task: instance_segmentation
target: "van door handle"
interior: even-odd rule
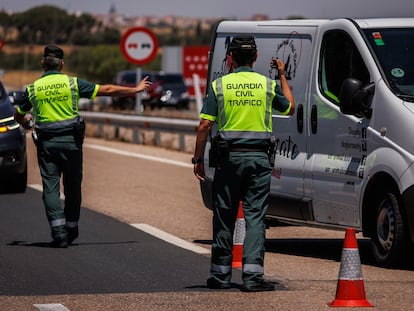
[[[303,116],[303,106],[304,105],[300,104],[297,109],[297,129],[299,133],[302,133],[303,131],[303,123],[304,125]]]
[[[311,128],[312,134],[316,134],[317,132],[317,106],[315,105],[313,105],[311,111]]]

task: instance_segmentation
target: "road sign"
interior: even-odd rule
[[[121,39],[121,50],[126,60],[133,64],[138,65],[142,65],[151,62],[157,53],[158,47],[158,43],[157,38],[153,32],[148,29],[144,27],[135,27],[130,29],[125,32]]]
[[[207,79],[208,67],[208,54],[211,47],[207,45],[205,46],[184,46],[182,49],[182,72],[188,87],[188,91],[190,95],[195,95],[194,80],[193,78],[196,73],[199,76],[200,82],[200,90],[203,95],[205,92],[205,88]]]

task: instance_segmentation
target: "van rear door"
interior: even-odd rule
[[[279,82],[276,69],[270,66],[272,58],[280,58],[285,64],[286,74],[289,84],[292,89],[296,104],[296,113],[292,116],[284,116],[275,110],[273,112],[273,133],[276,139],[276,159],[272,174],[271,195],[277,199],[272,201],[268,214],[297,218],[301,219],[310,217],[308,211],[302,211],[303,204],[294,204],[290,206],[276,204],[283,202],[283,198],[296,203],[304,203],[304,167],[307,156],[307,149],[306,138],[308,134],[307,112],[309,97],[312,51],[312,46],[318,23],[310,21],[266,21],[264,22],[223,22],[218,25],[210,56],[209,77],[210,82],[217,78],[226,74],[231,70],[227,50],[232,37],[238,34],[247,33],[254,36],[258,50],[258,58],[254,65],[254,70]],[[214,171],[206,166],[206,174],[207,180],[212,180]]]

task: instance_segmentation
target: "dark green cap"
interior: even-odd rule
[[[254,37],[249,35],[236,35],[232,40],[230,44],[229,51],[233,51],[237,50],[244,51],[251,51],[256,50],[256,45]]]
[[[56,58],[63,59],[64,55],[64,53],[62,49],[54,45],[49,45],[44,48],[44,53],[43,57],[52,57]]]

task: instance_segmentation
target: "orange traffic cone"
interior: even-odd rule
[[[240,201],[236,220],[234,233],[233,238],[232,262],[232,267],[235,268],[240,268],[242,267],[242,263],[243,247],[246,230],[246,225],[244,217],[243,207],[243,203],[244,202]]]
[[[357,242],[354,228],[348,228],[346,230],[341,259],[340,271],[339,272],[339,279],[337,284],[336,299],[328,304],[329,306],[334,307],[373,307],[373,305],[368,301],[366,299],[364,284],[361,271],[361,266]]]

